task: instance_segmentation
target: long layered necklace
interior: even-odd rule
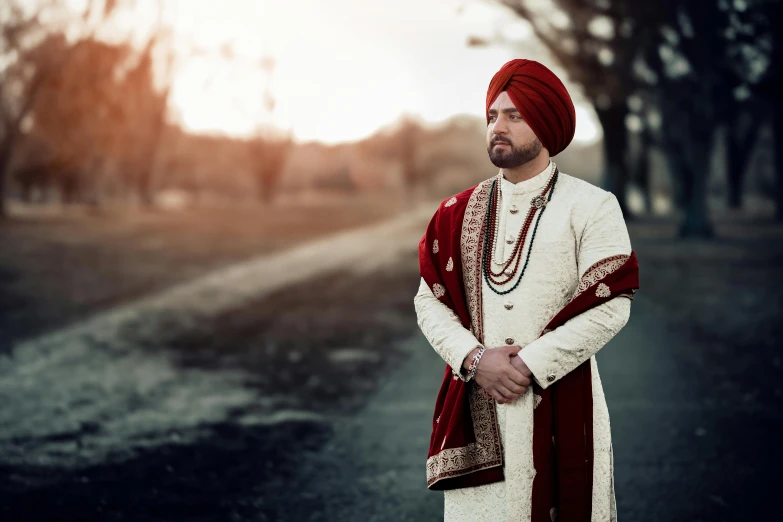
[[[489,200],[483,233],[484,242],[482,260],[482,269],[484,277],[490,289],[498,295],[505,295],[517,288],[521,281],[529,261],[533,243],[539,223],[547,204],[551,200],[559,171],[553,163],[554,172],[542,192],[531,200],[531,206],[517,238],[512,253],[499,272],[495,272],[491,265],[490,244],[494,250],[498,229],[499,187],[501,173],[494,179],[490,189]],[[529,229],[535,214],[540,209],[534,225],[524,264],[514,285],[506,290],[497,289],[494,285],[502,286],[513,280],[519,271],[523,247]]]

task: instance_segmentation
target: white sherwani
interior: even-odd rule
[[[519,286],[509,294],[497,295],[484,282],[482,291],[485,345],[490,348],[514,343],[523,347],[519,355],[531,370],[535,380],[544,389],[590,358],[592,373],[594,452],[592,522],[616,521],[611,437],[608,411],[594,355],[628,322],[632,300],[619,296],[594,307],[539,338],[544,327],[567,303],[576,290],[580,277],[595,263],[609,256],[631,253],[631,244],[619,205],[614,195],[589,183],[560,172],[552,197],[540,221],[527,268]],[[533,412],[536,400],[531,386],[520,398],[510,404],[496,404],[504,456],[505,481],[477,487],[445,491],[445,522],[490,522],[530,520],[533,477]],[[481,345],[471,332],[463,327],[455,314],[436,298],[423,279],[414,301],[420,328],[437,353],[453,368],[458,369],[469,352]],[[541,192],[551,176],[551,166],[533,178],[514,184],[502,178],[497,241],[493,248],[496,273],[515,246],[506,239],[516,239],[530,207],[530,200]],[[533,228],[532,224],[522,252],[526,256]],[[511,288],[515,279],[500,289]]]

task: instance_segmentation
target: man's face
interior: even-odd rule
[[[490,159],[494,165],[500,168],[513,168],[518,167],[536,158],[540,153],[543,147],[540,141],[515,107],[507,92],[503,91],[498,96],[491,106],[489,112],[489,122],[487,128],[487,148]]]

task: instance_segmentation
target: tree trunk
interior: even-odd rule
[[[777,221],[783,222],[783,103],[779,102],[774,102],[773,115],[773,141],[775,178],[776,182],[775,193],[776,217]]]
[[[690,149],[683,155],[687,160],[683,163],[685,216],[680,230],[680,237],[712,237],[714,233],[708,214],[707,195],[708,197],[709,161],[713,140],[695,138],[686,146]]]
[[[650,156],[652,140],[649,129],[645,126],[639,136],[639,149],[635,158],[634,171],[636,179],[643,194],[645,210],[648,214],[653,212],[653,204],[650,186]]]
[[[627,177],[626,152],[628,139],[625,121],[628,111],[624,104],[617,103],[605,109],[596,109],[603,130],[604,174],[604,188],[615,195],[620,205],[624,216],[629,217],[626,192],[627,184]]]
[[[747,167],[747,163],[758,135],[759,127],[752,121],[743,128],[743,123],[748,123],[742,119],[747,119],[748,114],[743,114],[736,108],[729,108],[726,144],[726,151],[728,172],[727,173],[728,204],[731,209],[741,209],[742,199],[742,186]]]
[[[663,147],[666,160],[672,183],[672,203],[675,208],[681,209],[685,209],[686,205],[686,201],[685,194],[686,190],[685,185],[686,170],[685,161],[678,147],[670,141],[666,140]]]
[[[154,171],[156,167],[156,161],[165,126],[165,114],[170,93],[170,85],[168,85],[156,100],[155,109],[152,122],[150,135],[147,139],[147,154],[141,163],[141,167],[139,173],[137,189],[140,200],[144,206],[152,206],[154,203],[154,191],[153,187],[154,179]]]
[[[694,94],[694,87],[687,84],[672,84],[661,90],[659,104],[662,120],[662,136],[675,186],[679,187],[676,197],[679,206],[684,212],[684,219],[678,234],[683,237],[713,237],[713,229],[710,222],[707,203],[710,156],[713,149],[715,134],[716,114],[710,100],[711,91],[702,85],[695,86],[706,89],[700,96]]]
[[[10,182],[9,178],[10,166],[12,155],[13,139],[5,139],[0,145],[0,219],[7,217],[6,199],[7,191]]]
[[[728,206],[732,209],[740,209],[742,205],[742,193],[743,167],[745,158],[742,158],[743,153],[740,149],[730,130],[729,133],[726,150],[728,171],[727,174]]]

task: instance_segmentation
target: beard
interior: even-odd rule
[[[519,147],[514,146],[511,142],[503,139],[497,139],[492,141],[488,148],[489,158],[494,165],[499,168],[516,168],[536,158],[542,150],[543,146],[537,136],[533,141],[523,146]],[[508,143],[508,147],[498,149],[493,146],[500,142]]]

